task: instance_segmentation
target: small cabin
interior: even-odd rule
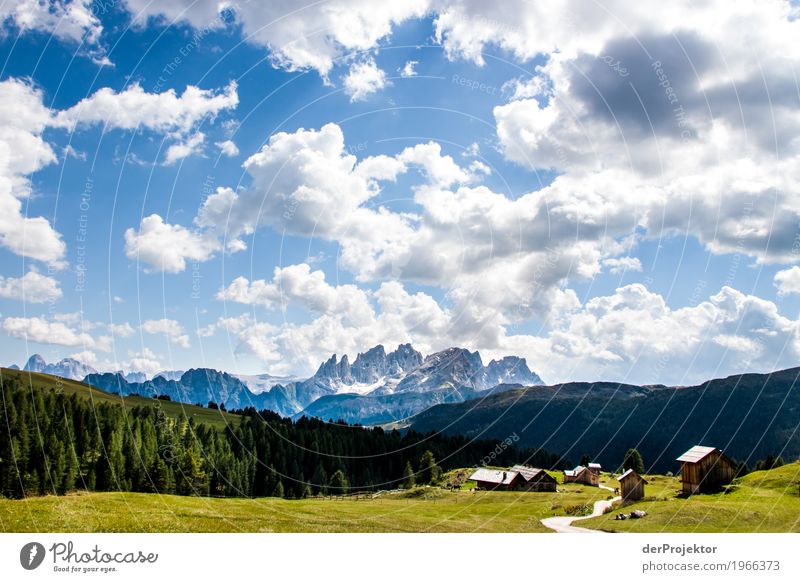
[[[676,459],[681,463],[681,477],[683,493],[687,495],[717,491],[729,483],[735,478],[736,468],[732,461],[726,457],[720,449],[714,447],[700,446],[694,446]]]
[[[597,463],[589,463],[588,466],[589,470],[599,476],[600,472],[601,472],[602,468],[601,464]]]
[[[564,483],[581,483],[593,486],[599,486],[599,471],[597,474],[588,467],[579,465],[572,470],[564,470]]]
[[[510,469],[519,473],[525,482],[521,485],[523,490],[533,492],[557,492],[557,480],[543,469],[530,467],[523,465],[515,465]]]
[[[482,468],[478,468],[468,479],[475,481],[479,490],[515,491],[522,488],[525,482],[524,478],[517,471],[509,470],[497,470]]]
[[[644,496],[644,486],[648,482],[631,468],[621,474],[618,479],[620,486],[621,495],[623,502],[628,502],[642,499]]]

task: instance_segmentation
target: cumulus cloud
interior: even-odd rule
[[[197,132],[184,140],[170,145],[167,150],[165,157],[165,165],[172,165],[181,160],[192,155],[202,152],[203,147],[205,140],[205,134],[201,132]]]
[[[794,294],[800,294],[800,267],[796,266],[791,267],[791,268],[779,271],[774,277],[774,284],[777,289],[778,295],[783,296]]]
[[[387,84],[385,72],[377,67],[376,62],[372,59],[368,59],[364,61],[353,63],[344,79],[344,90],[346,94],[350,96],[351,101],[361,101],[365,99],[370,95],[384,88]]]
[[[165,22],[185,22],[199,30],[225,26],[226,20],[219,15],[223,12],[241,26],[244,38],[252,44],[268,48],[274,65],[292,71],[314,69],[326,79],[337,60],[349,54],[374,48],[381,40],[389,36],[394,26],[412,18],[423,16],[431,3],[427,0],[376,3],[369,0],[331,0],[322,5],[312,2],[297,2],[290,0],[267,2],[220,3],[215,0],[181,0],[157,3],[149,0],[127,0],[125,4],[129,12],[140,22],[159,17]]]
[[[220,248],[216,238],[200,235],[181,226],[166,224],[160,216],[154,214],[142,219],[138,230],[130,228],[125,233],[125,253],[131,259],[144,262],[148,265],[148,269],[157,272],[177,273],[185,269],[186,261],[206,261]]]
[[[100,89],[68,109],[58,112],[54,120],[57,125],[71,129],[83,125],[102,124],[109,129],[123,129],[127,130],[143,128],[159,132],[168,132],[172,131],[189,132],[197,123],[206,118],[213,118],[222,111],[236,108],[238,101],[237,83],[232,80],[222,91],[206,90],[191,85],[187,86],[180,97],[173,88],[160,93],[149,93],[137,84],[131,85],[121,92],[117,92],[108,87]]]
[[[638,258],[627,256],[629,257],[614,257],[602,260],[603,266],[607,268],[608,272],[612,274],[620,274],[629,271],[642,271],[642,265]]]
[[[156,320],[148,320],[143,323],[141,327],[144,332],[150,334],[161,334],[166,336],[170,342],[180,347],[189,349],[191,347],[188,335],[184,333],[184,330],[180,323],[171,319],[163,318]]]
[[[724,286],[718,293],[695,305],[671,310],[663,298],[638,284],[618,288],[613,295],[595,298],[589,301],[566,322],[552,331],[546,338],[511,336],[504,340],[506,349],[514,348],[528,357],[530,363],[551,381],[571,379],[605,379],[636,383],[685,384],[744,371],[768,371],[795,365],[800,351],[800,322],[781,316],[774,303]]]
[[[408,60],[401,69],[398,70],[400,76],[406,78],[410,77],[417,76],[415,68],[419,63],[418,61],[414,60]]]
[[[72,328],[66,323],[59,321],[50,321],[42,317],[6,317],[2,323],[2,328],[9,336],[31,342],[72,347],[108,349],[107,341],[103,339],[97,341],[89,334],[81,330]]]
[[[42,93],[26,81],[11,78],[0,82],[0,174],[0,244],[15,254],[42,261],[56,267],[64,267],[65,243],[45,217],[30,217],[23,210],[22,200],[30,195],[30,186],[26,176],[56,161],[55,153],[41,135],[52,120],[51,112],[44,106]]]
[[[124,338],[130,337],[135,333],[135,329],[127,322],[120,324],[109,324],[108,329],[112,334],[114,336],[118,336]]]
[[[324,273],[320,271],[311,271],[310,266],[304,263],[285,267],[276,267],[271,281],[257,280],[251,282],[243,277],[238,277],[226,288],[219,292],[218,299],[251,305],[261,305],[271,308],[286,309],[289,303],[295,302],[318,314],[335,314],[356,323],[368,320],[372,314],[372,310],[367,293],[354,285],[345,285],[333,286],[326,282]]]
[[[93,0],[52,0],[44,2],[40,0],[5,0],[0,6],[0,22],[7,25],[12,25],[22,32],[36,31],[51,34],[60,39],[91,44],[98,42],[103,29],[99,20],[92,9]]]
[[[222,154],[228,157],[234,157],[239,155],[239,150],[235,143],[231,140],[226,140],[219,142],[215,142],[215,144],[220,150]]]
[[[164,369],[158,357],[153,351],[148,348],[144,348],[140,351],[135,351],[129,352],[129,359],[123,363],[123,367],[129,371],[138,372],[143,372],[150,377]]]
[[[6,277],[0,276],[0,297],[18,300],[31,303],[43,303],[56,301],[62,297],[62,292],[59,286],[58,281],[50,277],[42,275],[37,272],[32,270],[20,278]]]

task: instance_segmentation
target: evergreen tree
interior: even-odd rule
[[[413,488],[416,484],[416,480],[414,472],[410,461],[408,461],[405,466],[403,474],[403,486],[408,489]]]
[[[281,498],[284,497],[284,487],[281,481],[279,479],[272,494],[273,497],[277,497]]]
[[[434,455],[430,450],[426,450],[421,457],[418,475],[420,483],[425,484],[434,484],[439,480],[441,473],[441,469],[436,463]]]
[[[331,477],[329,484],[330,492],[335,495],[347,494],[349,488],[349,484],[347,478],[342,470],[337,470]]]
[[[580,460],[580,465],[583,466],[588,466],[590,462],[591,464],[591,459],[590,455],[586,454],[583,454]]]
[[[645,470],[644,462],[642,457],[636,448],[630,448],[625,454],[623,464],[623,470],[633,469],[637,474],[644,474]]]

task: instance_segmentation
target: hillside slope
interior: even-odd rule
[[[663,387],[640,387],[607,383],[575,383],[546,387],[533,387],[494,394],[482,399],[456,404],[438,405],[417,415],[411,422],[412,429],[423,432],[441,430],[449,434],[461,434],[474,438],[505,438],[513,433],[519,436],[521,446],[540,446],[552,451],[558,451],[575,463],[583,454],[588,454],[610,468],[618,465],[627,449],[634,446],[642,453],[649,470],[657,472],[676,471],[679,465],[673,460],[691,446],[699,443],[721,447],[730,457],[751,463],[770,454],[792,459],[800,456],[800,386],[800,367],[767,374],[745,374],[706,382],[698,386],[667,389]]]

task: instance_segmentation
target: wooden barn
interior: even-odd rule
[[[677,459],[681,464],[681,477],[683,493],[687,495],[717,491],[723,486],[730,483],[735,477],[736,469],[733,463],[723,453],[720,449],[714,447],[700,446],[694,446]]]
[[[593,486],[599,486],[599,472],[594,472],[588,467],[579,465],[574,470],[564,470],[564,483],[581,483]]]
[[[479,468],[468,479],[476,481],[478,490],[514,491],[523,487],[526,481],[519,472],[511,470],[499,470]]]
[[[590,463],[589,462],[588,467],[591,471],[599,476],[600,472],[601,472],[602,468],[601,464],[597,463]]]
[[[618,479],[620,485],[620,489],[623,502],[639,500],[644,497],[644,486],[648,482],[632,469],[627,469]]]
[[[522,485],[522,489],[526,491],[537,492],[557,492],[557,480],[549,474],[543,469],[530,467],[523,465],[515,465],[510,469],[519,473],[525,481]]]

